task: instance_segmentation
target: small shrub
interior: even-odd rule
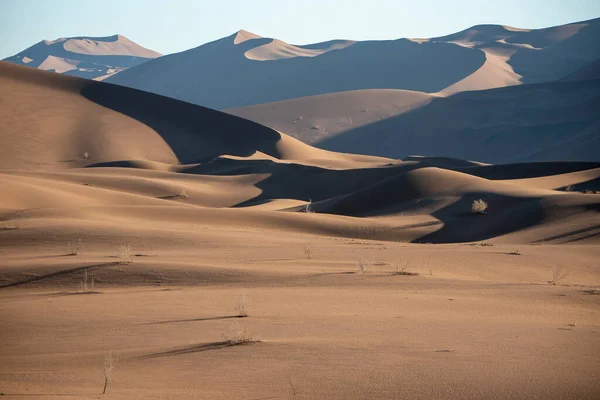
[[[103,395],[106,394],[107,387],[110,382],[112,378],[112,374],[114,369],[115,359],[113,358],[112,349],[107,355],[104,360],[104,364],[103,367],[105,380],[103,392]]]
[[[367,261],[361,258],[361,259],[358,260],[356,264],[358,271],[362,274],[367,274],[370,266]]]
[[[309,202],[306,204],[304,209],[303,210],[304,213],[313,213],[315,212],[313,208],[312,207],[312,199],[309,199]]]
[[[419,274],[420,273],[406,271],[407,266],[408,268],[408,263],[406,263],[405,266],[400,269],[399,265],[396,266],[396,271],[392,274],[396,276],[398,275],[409,276],[418,276]]]
[[[518,249],[517,249],[513,251],[507,254],[511,255],[515,255],[520,256],[521,254]]]
[[[247,294],[243,294],[237,298],[235,306],[236,312],[237,312],[239,317],[246,317],[248,316],[247,305],[248,301],[247,300]]]
[[[480,199],[476,200],[474,200],[472,204],[471,211],[474,214],[486,214],[487,212],[488,205],[484,200]]]
[[[560,281],[565,278],[568,274],[563,272],[563,270],[562,266],[558,266],[553,268],[552,273],[552,278],[548,283],[555,285]]]
[[[229,345],[238,345],[252,342],[256,341],[254,337],[250,335],[245,327],[240,323],[236,321],[231,325],[229,330],[227,333],[223,333],[222,336],[223,340]]]
[[[188,196],[187,192],[185,188],[183,188],[174,196],[177,197],[179,199],[186,199]]]
[[[88,283],[87,285],[88,280],[88,276],[87,269],[84,270],[84,275],[80,283],[80,286],[78,292],[81,293],[87,293],[88,291]]]
[[[89,160],[89,153],[87,152],[83,152],[82,155],[83,158],[87,160],[88,158]]]
[[[75,245],[71,242],[68,242],[67,245],[67,253],[65,253],[69,256],[75,256],[79,254],[79,247]]]
[[[128,264],[132,262],[131,253],[131,246],[127,244],[121,244],[118,249],[118,253],[119,263],[122,264]]]
[[[307,246],[305,246],[303,250],[304,252],[305,257],[310,260],[311,258],[311,249]]]

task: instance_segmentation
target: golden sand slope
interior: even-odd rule
[[[31,397],[93,399],[100,397],[105,383],[103,364],[109,353],[116,359],[105,397],[117,399],[400,398],[554,398],[593,399],[598,397],[599,300],[600,196],[582,191],[599,189],[600,165],[592,163],[541,163],[494,165],[448,158],[410,157],[404,161],[321,151],[277,131],[237,117],[126,88],[71,78],[0,63],[0,332],[0,393],[7,398]],[[244,333],[260,342],[230,347],[225,339]],[[470,205],[478,198],[488,202],[488,214],[472,214]],[[246,293],[248,316],[241,318],[233,304]]]

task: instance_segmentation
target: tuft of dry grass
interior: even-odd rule
[[[83,158],[87,160],[88,158],[89,160],[89,153],[87,152],[83,152],[82,155]]]
[[[84,275],[82,278],[78,292],[81,293],[87,293],[88,291],[88,283],[87,285],[88,279],[88,273],[86,268],[84,271]]]
[[[417,276],[421,275],[419,273],[406,271],[407,266],[408,268],[408,263],[406,263],[404,267],[400,268],[399,265],[396,265],[396,271],[392,274],[395,276],[401,275],[402,276]]]
[[[184,199],[188,198],[188,196],[187,192],[185,188],[183,188],[179,190],[179,192],[174,196],[177,197],[179,199]]]
[[[312,207],[312,199],[309,199],[309,202],[307,203],[302,211],[305,213],[314,213],[315,211]]]
[[[563,272],[563,270],[562,266],[557,266],[552,269],[552,278],[548,283],[553,285],[557,285],[556,284],[567,276],[568,276],[568,273]]]
[[[116,360],[113,356],[112,351],[111,349],[107,355],[104,360],[103,368],[105,380],[103,392],[103,395],[106,394],[107,387],[110,382],[112,378],[112,375],[113,371]]]
[[[122,264],[128,264],[132,263],[132,255],[131,257],[132,250],[130,245],[128,244],[123,244],[119,246],[118,251],[118,255],[119,263]]]
[[[243,344],[257,341],[247,330],[244,325],[237,321],[230,326],[229,331],[222,334],[223,340],[230,346]]]
[[[508,253],[510,255],[515,255],[520,256],[521,254],[519,250],[517,249],[513,251]]]
[[[488,205],[484,200],[480,199],[476,200],[474,200],[472,204],[471,211],[474,214],[478,214],[482,215],[487,213]]]
[[[248,315],[248,302],[247,295],[245,294],[241,294],[236,300],[235,306],[236,312],[237,312],[239,317],[247,317]]]
[[[365,260],[361,258],[357,261],[356,266],[358,270],[361,274],[367,274],[369,270],[370,266],[370,264]]]
[[[75,256],[79,254],[79,247],[70,242],[67,243],[67,248],[66,255],[69,256]],[[79,242],[80,244],[80,240],[79,238]]]
[[[305,257],[310,260],[312,255],[311,256],[311,251],[310,247],[306,246],[305,246],[303,250],[304,252]]]

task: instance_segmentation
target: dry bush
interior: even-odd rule
[[[564,272],[562,266],[558,266],[553,268],[552,273],[552,279],[548,282],[553,285],[555,285],[561,280],[565,278],[568,274]]]
[[[369,270],[370,266],[368,262],[362,258],[358,260],[356,264],[358,271],[362,274],[367,274]]]
[[[186,199],[188,196],[187,192],[185,188],[183,188],[179,190],[179,192],[174,196],[177,197],[179,199]]]
[[[488,205],[484,200],[480,199],[476,200],[474,200],[472,204],[471,211],[474,214],[486,214],[487,212]]]
[[[392,274],[394,275],[413,276],[419,276],[419,273],[406,271],[407,266],[408,268],[408,263],[406,263],[405,266],[400,269],[399,265],[396,265],[396,271]]]
[[[239,317],[247,317],[248,315],[248,302],[247,295],[245,294],[241,294],[237,299],[235,305],[235,309],[238,314]]]
[[[231,325],[229,330],[227,333],[223,333],[222,336],[223,340],[229,345],[236,345],[249,343],[257,340],[248,333],[247,329],[241,323],[236,321]]]
[[[81,293],[87,293],[88,291],[88,276],[87,269],[84,270],[84,275],[81,280],[78,292]]]
[[[69,256],[75,256],[79,254],[79,247],[75,245],[71,242],[68,242],[67,245],[67,250],[66,254]]]
[[[106,394],[107,387],[110,382],[112,378],[112,374],[114,369],[114,365],[117,359],[113,358],[112,349],[107,355],[104,360],[103,368],[105,380],[103,392],[103,395]]]
[[[517,249],[513,251],[508,253],[510,255],[521,255],[520,251]]]
[[[304,252],[305,257],[310,260],[311,258],[311,249],[307,246],[305,246],[303,250]]]
[[[89,153],[87,152],[83,152],[82,155],[83,158],[87,160],[88,158],[89,160]]]
[[[128,264],[132,262],[131,252],[131,246],[128,244],[123,244],[119,246],[118,251],[118,255],[119,263],[122,264]]]
[[[304,209],[303,210],[304,213],[313,213],[315,212],[313,208],[312,207],[312,199],[309,199],[309,202],[306,204]]]

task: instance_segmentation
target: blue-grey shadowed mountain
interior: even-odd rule
[[[84,78],[101,80],[113,74],[160,56],[160,54],[145,48],[120,35],[115,35],[106,37],[80,37],[62,38],[52,41],[44,40],[11,57],[6,58],[5,61],[40,69]]]
[[[377,89],[399,89],[447,95],[468,90],[478,90],[515,85],[553,81],[572,73],[600,57],[600,47],[595,39],[600,28],[600,19],[543,29],[520,29],[497,25],[478,25],[456,34],[430,39],[406,39],[375,41],[336,40],[308,45],[296,46],[276,39],[266,38],[244,31],[184,52],[168,55],[122,72],[109,78],[110,82],[156,93],[216,109],[226,109],[345,91]]]

